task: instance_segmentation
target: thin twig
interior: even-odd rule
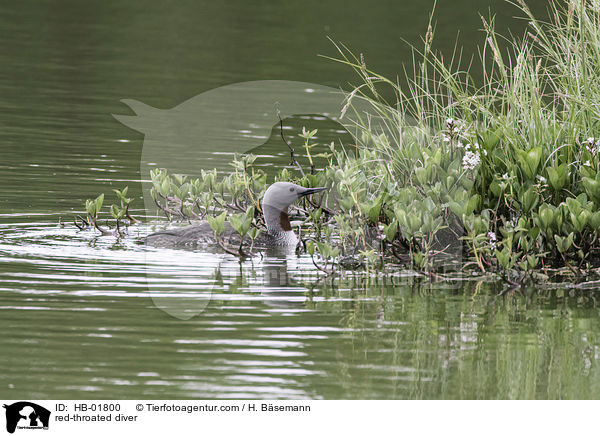
[[[125,212],[125,216],[129,219],[130,223],[131,224],[133,224],[140,221],[130,215],[129,209],[129,205],[127,205],[126,208]]]
[[[305,174],[302,168],[295,158],[295,154],[294,149],[292,146],[286,139],[283,132],[283,121],[281,117],[280,111],[281,110],[277,109],[277,115],[279,119],[280,123],[280,133],[281,137],[284,142],[288,147],[290,151],[291,160],[291,164],[296,164],[299,170],[302,175],[302,177],[305,177]]]
[[[93,226],[104,235],[109,235],[113,234],[111,232],[101,228],[95,219],[93,221]]]
[[[220,237],[216,237],[216,240],[219,245],[222,249],[228,253],[233,255],[240,258],[241,254],[232,249],[226,246],[223,241]]]
[[[84,225],[79,225],[77,222],[75,217],[73,220],[74,221],[74,225],[80,230],[84,230],[86,226]]]

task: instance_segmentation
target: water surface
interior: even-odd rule
[[[272,2],[173,3],[74,2],[27,1],[0,6],[0,59],[0,329],[0,398],[274,398],[289,399],[596,398],[600,397],[598,290],[562,288],[542,291],[531,288],[512,293],[495,283],[430,283],[411,277],[320,281],[307,257],[267,253],[244,263],[209,249],[192,252],[147,249],[134,241],[152,228],[151,223],[133,227],[125,241],[77,230],[70,222],[75,212],[81,212],[84,200],[126,185],[141,208],[139,168],[143,137],[112,119],[111,113],[128,113],[119,99],[134,98],[160,108],[169,108],[213,87],[241,81],[272,79],[306,81],[340,88],[353,80],[351,72],[316,55],[336,53],[326,36],[343,41],[392,78],[411,57],[402,38],[415,43],[426,28],[430,2],[381,1],[367,5],[357,2],[290,2],[274,7]],[[438,45],[450,51],[458,31],[467,56],[482,39],[477,12],[493,7],[502,26],[516,11],[501,1],[438,1]],[[287,155],[275,132],[262,149],[264,168],[285,166]],[[324,139],[344,136],[337,126],[312,118],[286,121],[297,129],[305,123],[319,127]],[[542,11],[545,2],[534,2]]]

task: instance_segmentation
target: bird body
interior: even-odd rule
[[[327,188],[307,188],[288,182],[276,182],[267,189],[263,199],[262,206],[264,218],[267,229],[266,234],[259,235],[254,244],[257,247],[297,246],[298,238],[292,229],[288,213],[288,207],[298,199],[316,192],[322,191]],[[177,228],[161,231],[148,235],[145,239],[146,244],[157,247],[175,248],[180,247],[194,247],[200,245],[215,243],[214,233],[208,222],[204,221],[199,223]],[[229,241],[234,245],[239,244],[240,236],[228,223],[222,236],[224,240]]]

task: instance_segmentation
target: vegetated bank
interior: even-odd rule
[[[422,49],[415,49],[414,65],[403,86],[370,70],[364,60],[339,44],[338,61],[354,69],[360,79],[341,111],[343,116],[354,109],[357,99],[370,103],[370,113],[355,114],[361,133],[355,147],[332,144],[320,156],[327,164],[315,169],[313,152],[315,131],[303,130],[304,150],[296,155],[311,162],[307,173],[283,168],[276,178],[308,186],[333,186],[326,197],[302,204],[295,212],[305,223],[303,247],[312,255],[318,268],[328,274],[357,267],[368,272],[393,269],[395,265],[438,277],[449,271],[496,273],[512,284],[543,278],[551,271],[589,278],[599,264],[600,243],[600,124],[600,3],[577,1],[550,1],[550,21],[539,21],[521,1],[518,5],[530,24],[523,38],[502,39],[495,29],[493,19],[483,19],[486,40],[480,48],[482,70],[477,81],[457,52],[448,60],[434,50],[434,25],[429,26]],[[152,194],[157,205],[172,219],[209,219],[218,237],[226,220],[250,243],[265,226],[261,223],[260,200],[267,186],[267,174],[253,166],[255,156],[241,156],[233,162],[234,171],[220,180],[214,172],[204,172],[196,180],[155,170]],[[111,212],[117,221],[128,215],[122,193]],[[89,201],[87,223],[94,224],[99,208]],[[500,40],[508,41],[508,49],[501,49]],[[382,97],[392,89],[393,100]]]

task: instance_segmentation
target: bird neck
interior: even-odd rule
[[[267,233],[274,238],[277,243],[281,245],[295,245],[298,241],[296,236],[292,229],[289,219],[287,207],[283,209],[271,206],[265,205],[263,207],[263,212],[267,229]]]

